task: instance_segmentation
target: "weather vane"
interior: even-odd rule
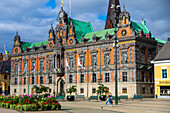
[[[63,7],[63,0],[61,0],[61,7]]]

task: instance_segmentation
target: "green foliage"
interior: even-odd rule
[[[73,87],[66,89],[66,92],[71,94],[70,95],[74,92],[76,92],[77,91],[76,86],[71,86]]]
[[[106,91],[107,87],[102,84],[98,87],[97,93],[101,94],[105,93],[105,95],[108,91],[107,89]]]
[[[48,87],[41,85],[39,86],[41,87],[39,87],[35,85],[32,87],[35,89],[35,93],[39,93],[39,94],[44,92],[48,92],[49,87]]]
[[[16,104],[10,104],[10,109],[15,110],[16,108]]]
[[[6,109],[10,108],[10,104],[8,103],[6,103],[5,106],[5,108],[8,108]]]

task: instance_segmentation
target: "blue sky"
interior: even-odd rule
[[[53,27],[56,27],[57,23],[56,21],[58,14],[60,10],[60,4],[61,0],[1,0],[0,5],[0,16],[1,14],[0,23],[0,40],[1,38],[0,45],[0,52],[4,53],[4,44],[6,44],[9,52],[11,52],[13,47],[14,39],[17,29],[22,41],[33,42],[48,40],[48,32],[50,28],[51,22],[53,22]],[[170,0],[134,0],[120,0],[121,8],[125,5],[126,6],[126,10],[130,13],[131,17],[131,21],[134,21],[140,23],[143,17],[146,21],[147,27],[150,29],[152,34],[157,38],[165,40],[170,36],[170,9],[169,4],[170,6]],[[72,0],[72,18],[88,22],[89,21],[91,22],[93,27],[95,31],[102,30],[104,29],[107,12],[108,4],[109,0]],[[64,0],[64,10],[69,14],[69,0]]]

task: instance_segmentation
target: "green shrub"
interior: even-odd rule
[[[45,110],[45,105],[43,104],[41,104],[41,109],[42,111]]]
[[[5,106],[7,109],[10,108],[10,104],[8,103],[6,103]]]
[[[11,104],[10,107],[10,109],[15,110],[16,108],[16,104]]]
[[[30,105],[22,105],[22,110],[25,111],[30,111]]]
[[[61,105],[59,103],[56,108],[56,109],[61,110]]]
[[[36,105],[31,105],[31,111],[37,111],[38,110],[38,106]]]
[[[56,105],[52,105],[51,110],[55,110],[56,109]]]

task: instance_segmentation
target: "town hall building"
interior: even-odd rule
[[[61,94],[66,93],[66,89],[74,85],[77,89],[76,95],[84,95],[88,97],[92,95],[97,95],[96,89],[102,84],[108,87],[109,92],[113,95],[115,94],[115,81],[114,77],[115,73],[115,61],[117,62],[118,72],[118,95],[127,95],[131,97],[135,94],[145,97],[154,97],[154,68],[150,61],[153,60],[166,41],[155,38],[147,27],[145,21],[141,19],[141,23],[138,23],[131,21],[131,17],[129,12],[125,8],[121,11],[119,0],[109,0],[108,10],[106,24],[104,29],[100,31],[94,31],[90,22],[85,22],[71,18],[69,18],[62,5],[57,19],[58,23],[54,29],[52,23],[49,32],[49,36],[46,41],[36,42],[38,43],[23,42],[18,32],[14,38],[14,43],[11,58],[11,77],[10,90],[11,94],[30,94],[34,92],[33,85],[44,85],[49,87],[49,93]],[[117,61],[114,59],[115,49],[113,45],[116,36],[118,40],[117,49]]]

